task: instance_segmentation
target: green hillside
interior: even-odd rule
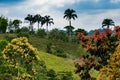
[[[75,80],[79,80],[78,76],[75,74],[74,73],[75,68],[73,64],[72,65],[72,60],[66,58],[62,58],[55,56],[54,55],[42,52],[39,52],[38,54],[41,60],[44,60],[46,65],[47,69],[53,69],[57,72],[66,71],[71,71],[72,72],[74,77],[75,77]]]
[[[84,53],[82,52],[84,52],[82,48],[79,47],[79,44],[73,43],[65,42],[58,40],[52,40],[44,38],[40,38],[34,35],[29,35],[29,39],[28,37],[30,43],[40,51],[46,52],[46,47],[48,43],[52,43],[52,46],[53,44],[56,48],[61,50],[65,52],[64,53],[68,55],[70,58],[74,58],[79,57],[80,52]],[[5,39],[9,40],[13,38],[17,37],[16,34],[0,34],[0,39]]]

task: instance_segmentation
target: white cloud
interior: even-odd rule
[[[120,2],[120,0],[110,0],[111,3],[116,3]]]
[[[81,13],[78,14],[79,18],[80,19],[73,24],[80,28],[82,28],[88,31],[90,31],[92,29],[96,29],[101,28],[103,19],[108,18],[112,19],[115,23],[116,25],[120,25],[119,20],[120,22],[120,15],[119,17],[120,9],[113,9],[109,10],[101,10],[101,12],[99,13],[93,14],[85,13],[81,14]],[[96,10],[96,12],[98,11],[100,10]]]
[[[83,1],[90,1],[88,0],[26,0],[26,1],[17,5],[8,6],[2,7],[4,6],[0,7],[0,15],[3,15],[9,18],[15,19],[19,19],[23,21],[24,21],[24,19],[27,15],[28,14],[33,14],[31,15],[37,14],[41,14],[42,16],[46,15],[50,15],[54,20],[55,25],[51,25],[49,29],[56,28],[63,29],[67,24],[68,26],[68,21],[64,19],[63,18],[64,12],[59,11],[59,8],[63,7],[64,9],[64,6],[71,4],[77,3]],[[103,19],[108,18],[110,18],[114,20],[116,24],[116,25],[120,25],[119,20],[120,20],[119,17],[120,19],[119,12],[120,14],[120,9],[113,9],[109,10],[94,10],[93,12],[97,12],[95,13],[90,13],[91,11],[87,11],[83,13],[78,13],[77,11],[78,15],[78,20],[77,18],[74,22],[72,19],[72,24],[76,29],[78,28],[82,28],[88,31],[92,29],[94,29],[101,28],[101,24],[103,20]],[[90,0],[94,2],[98,2],[101,0]],[[27,24],[22,24],[25,25],[29,25]],[[35,26],[37,27],[36,24]]]

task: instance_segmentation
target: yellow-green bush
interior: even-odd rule
[[[115,54],[112,54],[110,58],[109,63],[107,66],[105,66],[101,69],[98,77],[97,80],[120,80],[120,44],[119,44],[114,53]]]
[[[28,43],[28,39],[24,37],[20,37],[22,38],[16,38],[11,41],[11,43],[9,43],[3,51],[4,57],[5,59],[9,59],[11,62],[15,63],[16,61],[17,60],[21,58],[22,60],[23,58],[25,63],[29,63],[33,61],[31,60],[38,60],[38,58],[36,54],[37,50],[37,49],[33,47],[33,46]]]
[[[33,69],[32,64],[33,64],[38,61],[39,61],[39,58],[37,54],[35,53],[37,53],[37,49],[35,48],[30,44],[29,45],[28,39],[24,37],[19,37],[21,38],[16,38],[14,39],[9,43],[8,44],[5,49],[4,49],[2,53],[3,53],[3,58],[7,60],[7,62],[8,62],[16,68],[18,69],[17,76],[19,76],[23,74],[21,73],[20,74],[21,68],[23,68],[26,70],[21,72],[24,72],[25,72],[31,75],[32,75],[36,74],[35,69]]]

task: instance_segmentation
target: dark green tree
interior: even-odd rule
[[[13,23],[12,23],[15,29],[16,32],[18,29],[21,29],[19,28],[20,24],[21,22],[22,24],[22,21],[17,19],[13,20]]]
[[[72,26],[66,26],[64,27],[67,31],[67,33],[69,37],[69,42],[71,42],[72,35],[74,27]]]
[[[26,18],[25,16],[25,20],[29,21],[30,23],[30,25],[29,30],[33,32],[33,25],[35,22],[35,17],[33,15],[29,14],[28,14]]]
[[[0,33],[5,33],[8,25],[8,20],[5,18],[1,16],[0,19]]]
[[[65,31],[57,29],[57,28],[53,29],[49,32],[49,39],[60,40],[65,41],[63,42],[68,42],[68,37],[66,35]]]
[[[107,26],[108,29],[110,26],[115,26],[114,21],[111,19],[104,19],[102,23],[102,27]]]
[[[72,26],[66,26],[64,27],[67,31],[68,36],[71,36],[73,32],[74,27]]]
[[[54,19],[49,16],[49,15],[45,15],[47,16],[44,16],[44,20],[43,20],[42,24],[46,24],[46,28],[47,34],[48,36],[48,26],[52,24],[54,24],[53,20]]]
[[[38,31],[39,29],[39,24],[40,24],[42,20],[42,16],[40,14],[36,14],[34,17],[36,22],[38,23]],[[42,25],[41,24],[41,26],[42,26]]]
[[[84,35],[88,35],[88,32],[84,29],[77,28],[79,29],[75,30],[76,35],[78,32],[82,32]]]
[[[28,33],[29,31],[28,27],[24,26],[20,29],[20,32],[23,32]]]
[[[14,29],[13,25],[13,21],[10,19],[8,23],[8,31],[11,33],[13,33],[13,27]]]
[[[46,35],[45,29],[39,29],[37,32],[37,36],[41,38],[44,38]]]

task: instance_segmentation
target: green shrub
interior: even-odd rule
[[[3,50],[6,46],[8,43],[8,41],[4,40],[0,40],[0,51],[4,51]]]
[[[20,32],[29,32],[29,29],[28,28],[24,26],[24,28],[23,26],[20,30]]]
[[[16,36],[12,34],[7,34],[4,36],[6,40],[10,42],[11,40],[12,42],[12,39],[16,38]]]
[[[49,76],[48,80],[57,80],[56,76],[57,76],[55,71],[52,69],[50,69],[47,73],[48,78]]]
[[[26,32],[21,32],[17,34],[17,37],[25,37],[29,38],[29,34]]]
[[[73,80],[73,76],[72,72],[66,72],[62,71],[64,72],[59,72],[57,75],[57,79],[60,80]]]
[[[48,53],[52,53],[52,43],[48,43],[46,47],[46,52]]]
[[[63,52],[65,51],[61,50],[63,49],[57,48],[56,53],[56,55],[60,57],[67,58],[67,54]]]
[[[37,32],[37,36],[41,38],[43,38],[47,35],[45,31],[45,29],[39,29]]]
[[[13,80],[13,76],[11,74],[5,73],[7,74],[2,74],[4,75],[0,76],[0,80]]]

